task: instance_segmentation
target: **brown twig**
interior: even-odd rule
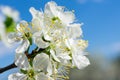
[[[0,68],[0,74],[6,71],[17,67],[14,63],[11,64],[3,68]]]

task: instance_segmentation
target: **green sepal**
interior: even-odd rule
[[[28,78],[25,80],[37,80],[34,78]]]
[[[31,37],[27,40],[29,40],[31,46],[32,44],[32,38]]]
[[[29,62],[30,66],[33,67],[33,58],[31,58]]]
[[[22,73],[27,74],[27,70],[20,69],[20,70]]]

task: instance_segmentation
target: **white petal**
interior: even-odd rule
[[[57,4],[53,1],[48,2],[45,6],[45,11],[44,9],[45,13],[46,14],[50,17],[56,17],[60,18],[61,12],[65,11],[64,10],[64,7],[62,6],[57,6]]]
[[[24,40],[23,40],[21,45],[16,49],[16,53],[24,53],[28,48],[30,44],[30,42],[26,39]]]
[[[88,46],[88,41],[87,41],[80,39],[79,40],[75,40],[76,44],[76,49],[81,50],[85,50]]]
[[[45,11],[44,9],[45,13],[46,14],[48,14],[46,15],[50,17],[54,17],[54,15],[58,13],[56,13],[56,8],[57,4],[53,1],[49,2],[45,5]]]
[[[82,36],[81,24],[71,24],[69,28],[69,31],[68,31],[70,38],[71,38],[75,39],[80,37],[81,36]]]
[[[52,69],[53,71],[51,61],[50,59],[48,65],[47,69],[48,75],[52,75]]]
[[[32,20],[32,28],[33,26],[32,31],[34,33],[40,31],[42,29],[41,24],[39,19],[36,18]]]
[[[13,73],[15,74],[12,74],[8,76],[8,80],[26,80],[26,75],[18,73]]]
[[[57,56],[62,63],[63,64],[68,64],[71,59],[71,57],[66,53],[62,54],[57,55]]]
[[[66,60],[70,60],[72,58],[66,53],[67,54],[63,53],[65,54],[59,54],[58,57],[59,57]]]
[[[45,40],[51,41],[52,39],[53,38],[48,35],[44,33],[44,36]]]
[[[36,16],[38,13],[38,11],[33,7],[31,7],[29,10],[33,17],[34,18],[38,17]]]
[[[35,9],[34,7],[31,7],[30,10],[29,10],[32,15],[33,19],[36,18],[40,19],[40,21],[43,17],[43,12],[40,11]]]
[[[60,18],[62,22],[68,26],[69,24],[74,22],[75,16],[73,13],[74,12],[68,11],[61,13]]]
[[[41,54],[36,55],[33,61],[33,66],[34,70],[38,71],[41,70],[45,70],[45,72],[47,68],[49,63],[49,56],[48,55],[44,53],[39,53]]]
[[[50,51],[50,52],[53,58],[58,62],[60,62],[60,61],[55,54],[55,51],[51,50]]]
[[[90,63],[87,57],[82,55],[73,54],[73,65],[77,67],[78,69],[82,69],[89,65]]]
[[[21,53],[16,53],[15,58],[15,65],[19,67],[21,69],[27,70],[29,66],[29,63],[27,58],[25,54]]]
[[[33,7],[31,7],[30,10],[29,10],[32,15],[33,19],[32,20],[32,25],[33,29],[32,27],[32,32],[38,31],[42,30],[40,29],[44,26],[43,22],[44,24],[43,19],[44,21],[43,17],[44,18],[43,12],[41,12],[37,10]]]
[[[21,35],[17,34],[19,33],[12,32],[8,34],[7,38],[9,43],[12,44],[16,42],[20,42],[22,39],[21,40]]]
[[[22,34],[24,34],[25,31],[25,33],[29,32],[28,27],[27,29],[28,25],[28,22],[24,20],[20,21],[19,25],[18,23],[16,28],[17,30],[18,31]]]
[[[38,80],[55,80],[53,79],[52,78],[48,76],[43,73],[39,73],[41,74],[36,75],[35,79]]]
[[[21,28],[19,23],[18,25],[17,23],[16,30],[20,32],[21,31],[20,28]]]
[[[49,43],[44,41],[43,42],[42,36],[44,35],[40,32],[37,32],[33,34],[34,43],[40,48],[45,48],[49,46]]]

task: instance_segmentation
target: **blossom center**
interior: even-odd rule
[[[61,20],[57,17],[54,17],[53,16],[52,21],[58,21],[56,20],[60,21]]]
[[[33,78],[35,74],[33,70],[31,69],[30,69],[27,74],[29,76],[27,77]]]

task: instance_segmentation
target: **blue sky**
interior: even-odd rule
[[[84,38],[85,39],[89,41],[89,43],[88,52],[89,50],[91,55],[93,53],[91,52],[99,51],[97,52],[101,51],[105,56],[110,57],[111,57],[110,55],[115,56],[119,54],[113,54],[115,53],[119,51],[120,51],[119,47],[120,47],[120,27],[120,0],[52,0],[54,1],[59,5],[63,6],[67,6],[65,7],[70,10],[75,10],[76,19],[78,22],[82,22],[85,24],[82,26]],[[43,9],[46,2],[51,1],[49,0],[12,0],[1,0],[0,3],[0,5],[7,5],[12,7],[16,9],[20,12],[21,19],[23,19],[29,21],[30,21],[32,17],[30,13],[29,14],[29,9],[30,7],[34,7],[39,10],[41,8]],[[1,67],[13,62],[14,58],[14,50],[10,51],[10,49],[6,48],[1,42],[0,44],[2,47],[0,48],[5,47],[5,49],[0,49],[1,51],[0,53],[4,52],[3,53],[0,57],[0,67]],[[6,49],[8,51],[3,51]],[[8,53],[10,54],[5,54]]]

